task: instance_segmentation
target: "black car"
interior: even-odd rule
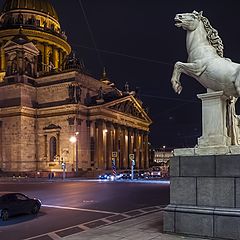
[[[0,198],[0,216],[3,221],[6,221],[11,216],[28,213],[35,214],[39,212],[41,205],[41,201],[38,199],[32,199],[23,194],[19,193],[6,193],[8,194],[1,195]]]

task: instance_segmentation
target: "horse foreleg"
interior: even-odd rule
[[[171,80],[172,86],[176,93],[180,94],[182,90],[182,85],[181,87],[180,79],[181,73],[185,73],[187,75],[194,77],[200,76],[202,73],[206,68],[207,67],[203,65],[199,62],[193,63],[187,63],[179,62],[179,61],[175,63],[174,68],[174,69]]]
[[[181,64],[184,64],[181,62],[176,62],[174,66],[174,70],[173,71],[171,80],[172,86],[175,92],[179,94],[181,93],[182,89],[182,88],[179,78],[180,80],[181,72],[182,72],[181,69]]]

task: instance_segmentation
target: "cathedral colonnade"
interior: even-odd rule
[[[91,154],[91,162],[94,163],[95,168],[100,171],[112,169],[112,153],[117,152],[116,165],[117,170],[125,170],[131,168],[131,162],[129,159],[129,154],[134,154],[135,165],[135,169],[143,169],[148,168],[148,132],[134,128],[119,124],[98,119],[91,122],[91,137],[94,144],[91,146],[93,154]]]

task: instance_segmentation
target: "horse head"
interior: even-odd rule
[[[200,12],[194,11],[191,13],[186,13],[176,14],[176,15],[174,19],[176,23],[175,22],[175,26],[180,27],[182,27],[184,30],[193,31],[198,27],[199,23],[201,20],[202,15],[202,11]]]

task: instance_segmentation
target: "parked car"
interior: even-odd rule
[[[8,193],[0,196],[0,216],[3,221],[7,221],[9,217],[21,214],[28,214],[26,213],[36,214],[39,212],[41,205],[41,201],[38,199],[34,198],[32,199],[21,193]]]

